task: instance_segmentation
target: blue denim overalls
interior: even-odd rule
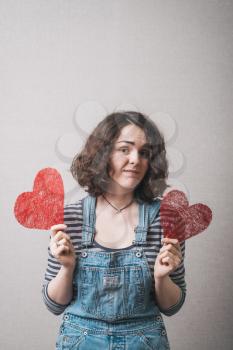
[[[88,196],[83,199],[83,223],[81,252],[78,257],[73,279],[77,290],[77,295],[65,311],[57,342],[57,350],[148,350],[169,350],[169,345],[163,320],[155,301],[151,296],[152,278],[151,273],[143,247],[146,241],[146,237],[149,224],[160,208],[160,201],[156,200],[151,204],[139,204],[139,224],[135,230],[135,239],[132,248],[113,251],[96,251],[87,248],[93,244],[95,229],[95,215],[96,197]]]

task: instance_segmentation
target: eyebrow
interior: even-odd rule
[[[135,145],[135,142],[131,141],[121,140],[123,141],[119,141],[116,143],[122,143],[120,142],[127,143],[133,145]],[[148,143],[144,143],[146,144],[142,145],[142,147],[150,147],[150,144]]]

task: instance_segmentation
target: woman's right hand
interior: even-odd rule
[[[67,268],[73,268],[75,267],[76,257],[74,247],[70,239],[69,235],[68,235],[61,230],[66,230],[67,226],[64,224],[58,224],[51,227],[51,232],[50,249],[51,253],[60,263],[62,265]]]

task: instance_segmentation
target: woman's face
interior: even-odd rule
[[[134,190],[144,177],[147,171],[149,164],[149,150],[148,145],[144,131],[133,123],[122,128],[121,132],[117,140],[115,141],[112,153],[110,154],[109,171],[109,175],[112,180],[109,190],[111,189],[120,193],[125,192],[130,192]]]

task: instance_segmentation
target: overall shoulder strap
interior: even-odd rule
[[[94,230],[95,222],[95,210],[96,198],[89,195],[82,199],[83,209],[83,217],[82,236],[82,244],[88,246],[86,245],[91,245],[93,241]]]
[[[153,222],[158,213],[160,209],[161,199],[157,197],[153,202],[148,205],[149,209],[149,225]]]
[[[146,203],[140,203],[139,206],[139,224],[135,229],[135,239],[134,244],[137,245],[142,245],[146,243],[146,240],[148,228],[154,220],[160,208],[160,200],[161,199],[157,198],[150,204]]]

